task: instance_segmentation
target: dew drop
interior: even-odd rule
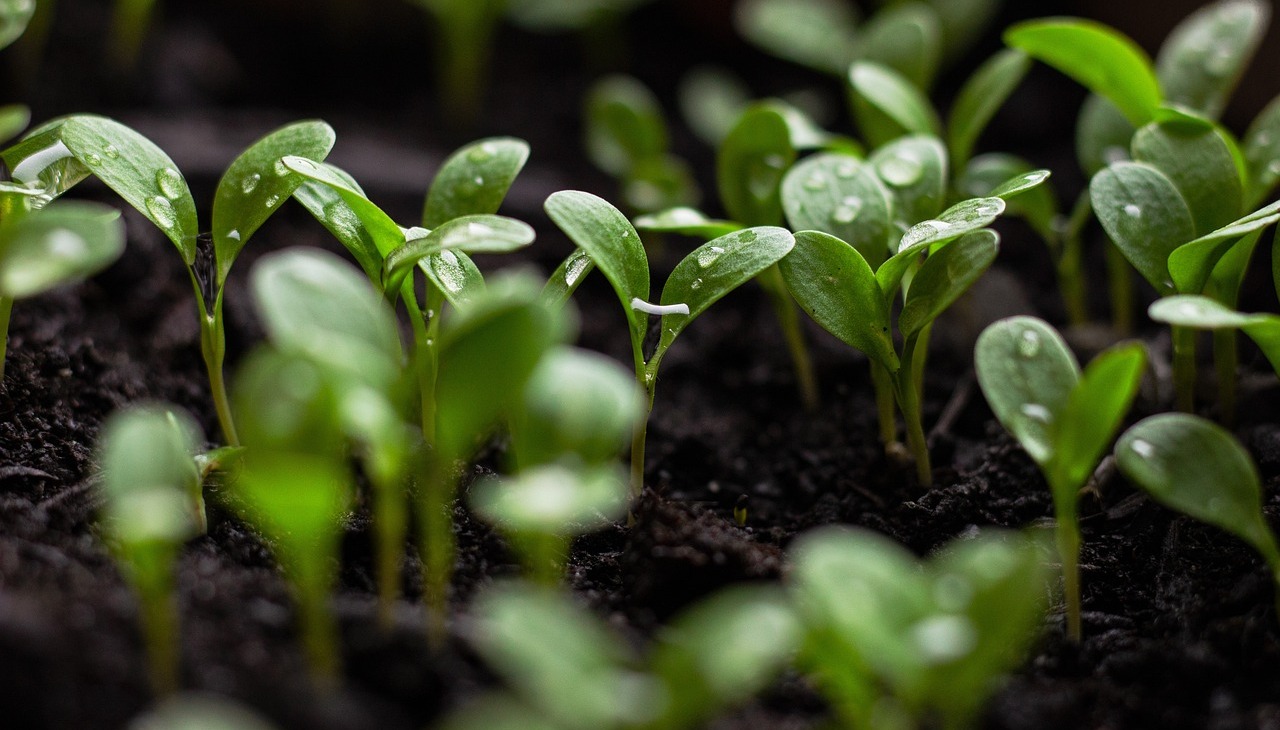
[[[709,246],[698,251],[696,255],[696,261],[700,267],[706,268],[714,264],[724,252],[724,249],[718,246]]]
[[[183,191],[183,181],[181,176],[178,171],[171,167],[167,167],[160,170],[156,173],[156,182],[157,186],[164,195],[171,199],[175,199],[181,196]]]
[[[1280,160],[1273,160],[1267,167],[1267,172],[1274,176],[1280,176]]]
[[[464,288],[466,279],[465,274],[455,254],[446,249],[432,259],[432,268],[441,284],[452,293],[457,293]]]
[[[837,177],[844,179],[850,179],[854,177],[858,169],[857,163],[852,161],[846,161],[839,164],[836,170]]]
[[[156,196],[146,200],[145,206],[153,219],[162,229],[170,229],[174,227],[177,221],[175,213],[171,203],[167,198],[160,196]]]
[[[589,256],[584,253],[580,252],[570,260],[566,266],[564,277],[566,286],[573,287],[586,270],[590,262]]]
[[[1041,404],[1031,403],[1025,403],[1020,408],[1020,412],[1029,419],[1044,424],[1052,423],[1052,415],[1048,408]]]
[[[239,231],[235,229],[228,232],[227,237],[228,238],[235,241],[241,241],[241,235]]]
[[[629,230],[625,230],[621,232],[621,237],[625,239],[630,237],[631,233]]]
[[[807,190],[814,191],[820,191],[825,189],[827,183],[824,176],[815,173],[815,174],[806,179],[803,185]]]
[[[271,209],[278,205],[280,201],[280,197],[277,195],[270,195],[264,202],[265,208]]]
[[[1138,205],[1130,203],[1125,205],[1123,208],[1123,212],[1128,216],[1132,218],[1137,218],[1141,217],[1142,211]]]
[[[1018,342],[1017,347],[1019,355],[1028,358],[1036,356],[1039,352],[1041,347],[1041,340],[1039,334],[1032,330],[1024,330]]]
[[[85,157],[85,161],[91,166],[97,166],[101,164],[102,160],[100,156],[94,153],[88,153]]]
[[[903,234],[899,246],[899,250],[914,246],[935,238],[949,229],[952,225],[942,220],[927,220],[914,225]]]
[[[889,184],[896,187],[903,187],[917,183],[923,174],[923,166],[917,159],[903,155],[896,155],[885,158],[877,163],[877,172]]]
[[[258,173],[253,173],[244,177],[241,182],[241,188],[244,194],[251,194],[257,187],[260,181],[261,177]]]
[[[786,164],[785,158],[781,155],[774,154],[766,156],[763,160],[764,165],[775,170],[782,169]]]
[[[485,163],[493,157],[494,151],[494,147],[492,143],[485,143],[474,147],[468,151],[467,156],[468,161],[477,164]]]
[[[1211,53],[1205,60],[1205,70],[1211,75],[1220,77],[1228,74],[1234,69],[1236,56],[1231,48],[1221,47]]]
[[[480,187],[484,185],[484,178],[478,175],[472,179],[475,186]]]
[[[1271,133],[1265,130],[1258,133],[1255,138],[1256,145],[1267,146],[1271,144],[1272,138]]]
[[[70,230],[60,228],[50,232],[48,239],[48,251],[53,257],[70,260],[79,259],[88,253],[88,244],[82,237]]]
[[[690,283],[690,287],[693,291],[699,289],[702,285],[702,279],[698,278]]]
[[[480,237],[492,235],[495,232],[491,226],[480,223],[472,222],[468,224],[468,232],[470,236]]]
[[[288,175],[290,171],[283,161],[283,159],[277,159],[273,165],[274,171],[277,176],[283,176]]]
[[[108,144],[103,147],[103,154],[110,159],[119,159],[120,154],[117,148],[113,144]]]
[[[1131,445],[1132,450],[1140,456],[1144,458],[1150,458],[1154,456],[1155,452],[1154,446],[1150,443],[1141,439],[1135,439]]]
[[[740,243],[752,243],[757,239],[757,235],[755,231],[749,229],[738,232],[737,239]]]
[[[977,633],[971,622],[962,616],[950,615],[941,615],[924,619],[913,626],[911,630],[911,637],[918,650],[928,662],[936,664],[948,663],[964,657],[972,651],[977,642]]]
[[[837,224],[845,224],[852,223],[857,217],[860,209],[849,206],[841,205],[836,208],[832,215],[832,221]]]

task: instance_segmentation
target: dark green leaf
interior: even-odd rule
[[[1229,0],[1205,6],[1185,17],[1166,38],[1156,58],[1156,70],[1167,101],[1181,105],[1216,119],[1225,106],[1231,91],[1239,80],[1265,33],[1270,14],[1269,5],[1257,0]]]
[[[756,45],[781,58],[835,75],[843,73],[852,57],[856,18],[851,6],[838,0],[746,0],[737,5],[734,20],[739,33]]]
[[[979,337],[975,346],[974,364],[979,384],[995,416],[1038,464],[1047,465],[1054,457],[1058,447],[1056,440],[1057,425],[1068,409],[1072,395],[1081,377],[1078,362],[1057,331],[1041,320],[1031,317],[1019,316],[1001,320],[987,327]]]
[[[664,154],[667,150],[667,132],[660,105],[650,90],[636,79],[626,76],[614,75],[598,81],[591,89],[586,102],[586,147],[592,162],[598,167],[614,176],[623,176],[633,171],[638,162]]]
[[[1004,33],[1005,42],[1050,65],[1074,79],[1091,91],[1108,99],[1119,108],[1134,126],[1140,126],[1150,121],[1163,101],[1160,85],[1149,57],[1136,43],[1114,29],[1093,21],[1075,18],[1054,18],[1018,23]]]
[[[1032,60],[1022,52],[1012,49],[1006,49],[992,56],[967,80],[956,96],[948,121],[948,145],[951,155],[951,164],[958,169],[964,169],[981,134],[997,111],[1006,101],[1029,71]]]
[[[910,337],[934,320],[968,289],[994,261],[999,249],[999,239],[994,231],[983,230],[968,234],[930,255],[913,278],[898,320],[898,329],[904,337]]]
[[[7,47],[15,41],[23,34],[36,11],[36,0],[7,0],[0,4],[0,48]]]
[[[80,280],[101,270],[116,260],[125,248],[124,226],[118,211],[97,204],[69,201],[55,204],[41,211],[11,221],[7,219],[0,229],[0,296],[16,299],[38,294],[56,286]]]
[[[486,285],[482,274],[472,260],[462,251],[445,250],[438,253],[429,255],[418,263],[419,268],[448,302],[455,307],[464,307],[485,291]]]
[[[1102,455],[1116,434],[1136,395],[1146,363],[1146,352],[1142,344],[1134,343],[1116,346],[1100,354],[1089,363],[1063,410],[1054,423],[1053,443],[1056,452],[1050,470],[1058,475],[1050,480],[1054,487],[1067,492],[1053,495],[1056,502],[1073,499],[1095,469]]]
[[[898,72],[918,89],[927,90],[931,85],[939,63],[942,31],[937,14],[928,5],[918,2],[908,2],[886,7],[870,18],[859,35],[858,58],[880,64]]]
[[[899,139],[876,150],[869,159],[881,179],[895,196],[894,210],[897,222],[908,226],[935,216],[943,209],[949,177],[946,149],[938,138],[929,136],[912,136]]]
[[[522,140],[509,137],[497,137],[477,141],[455,151],[444,163],[431,184],[423,210],[423,226],[433,229],[447,221],[464,215],[493,214],[497,212],[514,180],[529,157],[529,145]]]
[[[1051,185],[1047,183],[1047,171],[1035,169],[1030,163],[1018,157],[1001,153],[988,153],[972,158],[956,184],[959,194],[972,197],[1003,197],[1007,202],[1006,214],[1025,218],[1039,236],[1047,240],[1054,240],[1057,234],[1054,228],[1059,211],[1057,198]]]
[[[795,235],[795,248],[778,264],[789,291],[808,315],[843,342],[860,351],[892,372],[898,370],[899,362],[892,338],[888,300],[882,293],[870,266],[856,250],[842,240],[817,231],[801,231]]]
[[[853,246],[874,269],[888,256],[891,238],[896,238],[896,228],[893,224],[893,199],[872,166],[861,160],[847,155],[825,153],[809,157],[794,165],[784,178],[781,190],[782,201],[790,227],[794,230],[815,230],[830,234]]]
[[[1280,220],[1280,200],[1234,222],[1175,249],[1168,257],[1168,269],[1178,292],[1192,294],[1203,292],[1215,266],[1230,248],[1246,236],[1259,233],[1265,228]]]
[[[906,78],[894,70],[873,62],[857,61],[850,67],[848,76],[851,86],[854,116],[864,137],[871,147],[877,148],[903,136],[914,134],[937,136],[941,133],[941,125],[927,97]]]
[[[236,257],[253,234],[303,182],[304,178],[292,172],[280,158],[293,155],[296,165],[304,165],[306,160],[322,162],[336,141],[333,129],[323,121],[305,121],[282,127],[261,138],[239,155],[229,166],[218,184],[213,204],[212,231],[218,268],[218,284],[222,285]]]
[[[709,240],[743,228],[737,222],[709,218],[700,211],[689,207],[676,207],[646,215],[637,217],[634,222],[636,228],[640,230],[684,235]]]
[[[465,215],[448,221],[423,236],[409,239],[401,246],[387,255],[383,265],[382,278],[384,291],[398,291],[404,278],[421,259],[445,250],[456,250],[472,253],[504,253],[519,249],[533,242],[535,235],[533,228],[516,219],[493,215]]]
[[[562,306],[566,304],[578,286],[595,266],[590,256],[584,251],[576,248],[549,277],[543,290],[544,302],[551,306]]]
[[[1090,183],[1090,194],[1094,211],[1110,238],[1134,267],[1162,294],[1172,293],[1174,289],[1167,263],[1170,255],[1175,249],[1195,238],[1195,228],[1191,212],[1173,182],[1156,168],[1143,163],[1121,162],[1110,166],[1093,177]]]
[[[355,235],[356,221],[376,247],[380,264],[380,260],[404,243],[405,236],[401,228],[380,208],[370,201],[350,176],[337,168],[325,163],[316,163],[305,158],[287,156],[281,159],[287,168],[306,178],[329,187],[340,196],[345,208],[329,205],[321,209],[326,227],[349,231],[339,238],[345,244],[358,239],[363,243],[364,235]],[[357,255],[358,259],[368,258],[371,254],[367,250]],[[347,214],[355,215],[354,222]],[[310,189],[303,186],[300,190]]]
[[[978,198],[962,201],[945,211],[936,219],[924,221],[907,230],[900,242],[897,252],[876,270],[877,281],[885,296],[891,299],[911,265],[926,251],[935,250],[970,233],[981,230],[995,220],[1005,209],[1006,204],[999,198]]]
[[[22,105],[13,104],[0,107],[0,142],[6,142],[17,135],[28,126],[30,119],[30,109]]]
[[[324,226],[350,252],[373,283],[379,284],[383,257],[369,230],[339,192],[329,185],[309,179],[293,191],[293,197]],[[363,192],[355,181],[343,171],[333,166],[326,166],[327,170],[340,177],[351,190],[363,196]]]
[[[776,108],[766,103],[753,105],[742,116],[723,142],[717,154],[717,182],[721,201],[729,217],[745,226],[767,226],[782,223],[783,215],[779,192],[780,183],[787,169],[795,160],[796,152],[792,144],[790,129],[785,116]]]
[[[1238,218],[1243,210],[1242,182],[1223,132],[1211,125],[1200,123],[1162,122],[1148,125],[1137,131],[1132,140],[1132,154],[1135,161],[1144,162],[1158,169],[1172,182],[1186,202],[1195,224],[1196,235],[1204,235]]]
[[[1247,162],[1248,176],[1245,193],[1246,206],[1251,207],[1267,197],[1280,180],[1280,95],[1270,102],[1254,120],[1245,135],[1243,146],[1243,154]]]

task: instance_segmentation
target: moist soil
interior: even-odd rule
[[[1026,311],[1062,322],[1047,253],[1018,226],[1009,224],[999,264],[934,338],[924,404],[935,464],[935,487],[922,491],[909,466],[887,458],[879,444],[866,360],[812,326],[808,329],[823,396],[813,412],[801,407],[780,335],[760,292],[752,286],[731,294],[693,324],[665,361],[649,433],[648,490],[634,508],[635,520],[578,540],[571,555],[568,582],[580,599],[638,644],[676,612],[726,584],[783,579],[788,545],[802,531],[825,524],[859,525],[887,533],[921,555],[986,526],[1045,528],[1053,511],[1048,491],[1033,463],[994,421],[972,377],[970,351],[982,322]],[[404,20],[374,55],[356,17],[351,38],[337,39],[317,17],[300,27],[289,2],[263,3],[260,24],[232,24],[239,2],[215,12],[174,5],[147,42],[142,69],[128,78],[103,71],[98,29],[105,11],[98,4],[63,0],[43,60],[24,89],[38,120],[73,111],[106,112],[134,125],[167,149],[187,175],[198,200],[209,201],[220,171],[251,140],[289,119],[321,115],[339,130],[333,159],[400,219],[413,220],[430,174],[455,144],[489,133],[513,133],[531,140],[535,154],[503,210],[538,227],[540,242],[516,262],[549,271],[570,247],[540,211],[541,200],[559,188],[578,187],[615,197],[613,184],[586,165],[578,144],[578,102],[591,77],[565,40],[503,31],[496,64],[506,70],[487,95],[483,121],[464,132],[448,131],[417,55],[425,36],[416,14],[399,4],[372,5]],[[150,704],[136,604],[98,531],[92,443],[110,411],[144,399],[163,399],[187,408],[214,434],[189,283],[173,248],[138,216],[128,211],[129,249],[116,265],[84,284],[17,304],[12,322],[8,368],[0,392],[0,717],[5,728],[121,728]],[[1084,641],[1066,640],[1060,605],[1047,614],[1040,641],[992,701],[981,725],[988,728],[1280,728],[1280,640],[1272,585],[1261,560],[1239,541],[1152,504],[1104,467],[1082,498]],[[367,512],[356,510],[348,519],[334,608],[341,626],[344,675],[340,685],[317,691],[306,678],[287,590],[263,541],[229,512],[216,484],[209,485],[209,531],[184,549],[176,575],[182,630],[182,685],[243,700],[285,729],[421,728],[496,683],[456,629],[444,650],[431,651],[424,640],[417,561],[410,550],[403,567],[405,593],[390,631],[376,626]],[[739,47],[716,20],[716,4],[657,3],[636,14],[625,36],[640,74],[671,106],[676,71],[711,58],[730,58],[761,95],[806,85],[838,102],[838,87]],[[1055,170],[1064,200],[1081,186],[1071,158],[1069,122],[1081,94],[1053,74],[1037,71],[995,123],[1000,142]],[[261,336],[244,290],[245,274],[261,253],[295,244],[336,249],[318,225],[296,207],[276,215],[255,237],[233,272],[228,303],[230,366]],[[1268,520],[1280,527],[1280,432],[1275,381],[1255,354],[1246,352],[1241,436],[1260,464]],[[451,601],[456,620],[477,590],[519,569],[500,537],[466,511],[465,488],[456,510],[460,551]],[[801,678],[786,675],[761,697],[712,723],[714,728],[813,728],[830,719],[821,697]],[[582,317],[581,344],[627,360],[627,337],[616,299],[597,275],[575,297]],[[676,127],[675,148],[693,159],[710,191],[710,155]],[[1168,407],[1159,382],[1148,382],[1131,419]],[[658,282],[690,242],[671,238],[654,265]],[[265,50],[285,36],[299,38],[295,61],[278,61]],[[495,442],[472,475],[496,466],[502,445]],[[1159,358],[1168,346],[1152,328],[1141,333]],[[1264,277],[1246,295],[1266,307],[1269,282]],[[88,182],[80,194],[113,200]],[[732,517],[739,503],[748,509],[745,527]],[[671,42],[671,32],[700,41]]]

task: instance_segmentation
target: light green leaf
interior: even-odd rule
[[[473,507],[483,519],[513,533],[555,536],[572,536],[589,533],[625,514],[629,492],[625,476],[615,465],[588,469],[567,467],[559,464],[544,464],[523,468],[518,475],[483,479],[470,488],[470,500]]]
[[[543,290],[543,300],[550,306],[564,306],[572,296],[573,292],[595,266],[590,256],[581,249],[575,249],[559,266],[548,279]]]
[[[1044,240],[1056,239],[1055,221],[1059,213],[1057,198],[1051,185],[1047,183],[1047,171],[1035,169],[1030,163],[1018,157],[1001,153],[988,153],[972,158],[956,184],[960,195],[974,197],[1001,197],[1007,201],[1006,215],[1023,217]]]
[[[779,189],[783,176],[796,157],[796,151],[792,145],[790,128],[783,113],[767,102],[750,106],[726,137],[717,153],[717,183],[721,201],[729,217],[744,226],[768,226],[780,224],[783,218]]]
[[[103,425],[97,444],[97,463],[102,471],[101,487],[105,498],[104,511],[110,533],[125,544],[160,542],[172,545],[179,544],[197,534],[204,524],[203,502],[200,475],[193,460],[201,438],[199,427],[186,412],[165,404],[132,405],[113,413]]]
[[[938,136],[941,132],[941,125],[928,99],[908,79],[892,69],[873,62],[857,61],[850,67],[848,76],[852,91],[853,113],[863,136],[872,148],[878,148],[900,137],[913,134]]]
[[[23,105],[12,104],[10,105],[0,106],[0,142],[6,142],[17,135],[29,125],[31,113],[29,108]]]
[[[632,172],[640,161],[656,157],[667,152],[667,131],[660,105],[651,91],[636,79],[626,76],[614,75],[598,81],[589,92],[586,103],[586,147],[593,164],[616,177]]]
[[[1162,294],[1172,293],[1175,289],[1166,263],[1174,249],[1196,238],[1192,214],[1173,182],[1155,167],[1143,163],[1121,162],[1112,165],[1095,175],[1090,182],[1090,194],[1094,211],[1110,238],[1134,267]]]
[[[36,10],[36,0],[7,0],[0,4],[0,48],[7,47],[15,41],[24,33]]]
[[[1280,374],[1280,317],[1272,314],[1245,314],[1237,312],[1207,297],[1188,295],[1179,295],[1163,298],[1152,304],[1148,311],[1151,319],[1173,325],[1201,329],[1242,329],[1258,346],[1276,372]]]
[[[898,139],[876,150],[869,159],[878,175],[895,197],[894,211],[897,222],[908,226],[937,215],[944,205],[949,176],[946,149],[938,138],[930,136],[911,136]]]
[[[1243,210],[1243,188],[1228,143],[1220,129],[1198,120],[1194,123],[1184,122],[1163,122],[1151,124],[1139,129],[1132,139],[1132,154],[1135,161],[1144,162],[1160,170],[1175,186],[1188,206],[1195,224],[1196,235],[1204,235],[1238,218]]]
[[[374,285],[379,284],[383,257],[369,230],[352,208],[335,189],[326,184],[309,179],[294,190],[293,197],[325,227],[353,256]],[[363,197],[363,192],[355,181],[348,174],[336,167],[325,165],[326,169],[341,178],[350,189]]]
[[[637,217],[634,221],[635,227],[640,230],[683,235],[709,240],[742,229],[741,225],[733,221],[710,218],[700,211],[693,208],[680,206]]]
[[[1031,67],[1031,59],[1021,52],[1013,49],[1006,49],[994,55],[973,73],[961,88],[951,109],[948,121],[948,145],[951,155],[951,164],[957,169],[965,169],[975,145],[986,126],[1024,78]]]
[[[445,250],[458,250],[470,253],[505,253],[519,249],[533,242],[535,233],[531,226],[516,219],[493,215],[465,215],[448,221],[423,236],[411,238],[388,255],[383,263],[382,276],[383,291],[398,291],[406,276],[421,259]]]
[[[676,265],[664,286],[661,304],[666,307],[686,305],[689,311],[667,313],[662,316],[661,333],[657,351],[662,353],[690,322],[722,297],[780,261],[794,246],[794,236],[786,229],[775,227],[756,227],[742,230],[720,237],[696,249]]]
[[[778,265],[790,292],[804,311],[827,331],[893,372],[900,367],[890,327],[888,298],[884,296],[869,265],[857,250],[838,238],[816,231],[800,231],[795,236],[795,247]]]
[[[192,265],[195,259],[198,224],[195,204],[186,182],[170,158],[152,142],[128,127],[107,118],[86,115],[68,118],[61,126],[58,133],[64,146],[96,176],[154,224],[177,246],[187,264]]]
[[[942,32],[938,16],[930,6],[919,2],[908,2],[886,7],[873,15],[861,30],[858,38],[857,55],[859,59],[878,63],[899,73],[918,89],[927,90],[931,85],[938,67]]]
[[[1053,464],[1048,470],[1058,474],[1050,483],[1066,493],[1053,494],[1056,504],[1075,499],[1077,493],[1094,471],[1102,455],[1118,430],[1136,395],[1146,363],[1146,352],[1143,344],[1133,343],[1118,345],[1098,355],[1086,367],[1063,410],[1054,421],[1053,436],[1054,449]]]
[[[325,456],[344,452],[347,447],[341,424],[337,383],[341,378],[305,353],[287,352],[271,347],[262,347],[251,352],[236,373],[233,405],[239,434],[243,443],[251,450],[266,452],[280,451],[309,453]]]
[[[1032,317],[1019,316],[1001,320],[987,327],[979,337],[975,346],[974,364],[979,384],[994,415],[1035,461],[1043,466],[1049,463],[1056,453],[1056,425],[1067,411],[1069,402],[1081,376],[1078,362],[1057,331],[1043,321]]]
[[[1076,18],[1052,18],[1019,23],[1006,30],[1004,37],[1006,44],[1019,49],[1068,75],[1094,93],[1105,97],[1121,110],[1133,126],[1140,126],[1152,120],[1157,108],[1164,102],[1161,88],[1151,61],[1144,51],[1128,37],[1109,27],[1093,21]]]
[[[835,75],[843,73],[852,57],[857,18],[851,6],[838,0],[745,0],[736,6],[734,20],[739,33],[756,45],[781,58]]]
[[[1178,292],[1190,294],[1203,292],[1217,264],[1227,252],[1243,238],[1260,232],[1280,219],[1280,200],[1206,235],[1180,246],[1169,255],[1168,267]]]
[[[125,246],[124,226],[118,211],[97,204],[70,201],[54,204],[40,211],[12,220],[6,219],[0,230],[0,297],[17,299],[36,295],[56,286],[77,281],[104,269],[120,256]]]
[[[945,211],[936,219],[924,221],[907,230],[900,242],[897,252],[876,270],[876,280],[887,299],[892,299],[906,273],[924,252],[934,250],[973,232],[980,231],[992,222],[1005,210],[1006,205],[1001,198],[978,198],[962,201]]]
[[[1129,149],[1130,141],[1136,129],[1119,109],[1104,97],[1092,94],[1086,98],[1077,120],[1075,141],[1077,161],[1086,174],[1093,175],[1110,164],[1129,159]]]
[[[1256,467],[1246,451],[1230,433],[1213,423],[1190,414],[1170,413],[1150,417],[1136,424],[1123,434],[1115,449],[1117,463],[1122,472],[1162,504],[1240,537],[1261,552],[1274,569],[1280,566],[1280,557],[1274,537],[1263,517],[1260,480]]]
[[[424,206],[422,224],[432,230],[449,220],[466,215],[493,214],[498,211],[514,180],[522,169],[529,156],[529,146],[525,141],[510,137],[496,137],[478,141],[462,147],[447,158],[431,184]]]
[[[830,234],[853,246],[873,268],[880,265],[888,254],[891,237],[896,237],[896,228],[893,224],[892,197],[870,164],[851,156],[828,153],[823,153],[806,158],[792,167],[784,178],[780,191],[789,226],[795,231],[814,230]]]
[[[286,156],[281,161],[290,170],[308,179],[327,186],[337,193],[376,247],[380,260],[405,242],[404,232],[384,211],[369,200],[350,175],[326,163],[317,163],[305,158]],[[341,208],[326,207],[321,210],[325,217],[321,219],[327,227],[351,229],[356,225]],[[340,238],[344,244],[352,237],[348,234]],[[356,258],[364,258],[370,255],[366,250]]]
[[[1216,119],[1223,109],[1232,90],[1236,85],[1263,38],[1270,15],[1269,5],[1257,0],[1228,0],[1207,5],[1184,18],[1165,39],[1156,58],[1156,70],[1167,101],[1181,105]]]
[[[1245,136],[1242,151],[1246,160],[1248,173],[1246,182],[1245,199],[1246,206],[1251,207],[1266,198],[1280,181],[1280,95],[1270,102],[1252,122]]]
[[[477,297],[482,295],[486,287],[482,273],[470,258],[463,251],[445,250],[426,257],[418,262],[418,267],[451,305],[458,308],[465,307]]]
[[[280,159],[286,156],[294,156],[297,165],[304,165],[306,160],[322,162],[336,141],[333,129],[323,121],[303,121],[280,128],[261,138],[241,153],[229,166],[219,182],[214,199],[212,217],[212,232],[218,268],[218,285],[222,286],[236,257],[253,234],[303,182],[304,178],[292,172]]]
[[[999,249],[999,238],[994,231],[984,230],[968,234],[935,252],[928,257],[913,279],[898,320],[898,329],[904,337],[910,337],[934,320],[968,289],[994,261]]]

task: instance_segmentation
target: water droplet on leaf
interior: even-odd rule
[[[183,181],[181,176],[178,171],[170,167],[166,167],[158,171],[156,175],[156,182],[157,186],[164,195],[171,199],[175,199],[181,196],[183,191]]]
[[[457,293],[465,287],[466,275],[453,251],[446,250],[432,258],[432,268],[441,284],[450,292]]]
[[[567,286],[572,287],[582,275],[587,268],[590,262],[589,256],[584,253],[579,252],[568,262],[565,272],[565,282]]]
[[[1039,334],[1032,330],[1024,330],[1018,342],[1017,348],[1020,355],[1027,358],[1034,357],[1039,353],[1041,345],[1041,340]]]
[[[1123,208],[1124,213],[1131,218],[1137,218],[1141,217],[1142,211],[1138,205],[1130,203],[1125,205]]]
[[[102,160],[100,156],[94,153],[88,153],[85,157],[85,161],[91,166],[97,166],[101,164]]]
[[[877,171],[884,181],[895,187],[903,187],[917,183],[923,174],[923,165],[915,158],[900,154],[885,158],[877,163]]]
[[[699,289],[702,285],[702,279],[698,278],[691,282],[690,287],[691,289],[695,290]]]
[[[858,164],[853,161],[845,161],[838,166],[836,172],[837,177],[844,179],[849,179],[855,176],[858,169]]]
[[[702,268],[706,268],[714,264],[724,252],[724,249],[718,246],[709,246],[698,251],[696,255],[696,261]]]
[[[145,206],[153,219],[159,227],[167,230],[173,228],[177,223],[176,215],[171,203],[166,197],[156,196],[146,200]]]
[[[103,154],[110,159],[119,159],[120,154],[117,148],[113,144],[108,144],[103,147]]]
[[[277,195],[270,195],[264,202],[265,207],[271,209],[278,205],[280,201],[280,197]]]
[[[282,159],[277,159],[273,165],[274,171],[277,176],[283,176],[287,175],[291,172]]]
[[[927,661],[934,664],[948,663],[964,657],[973,649],[977,642],[977,633],[970,621],[962,616],[950,615],[941,615],[924,619],[913,626],[911,630],[911,637],[917,648]]]
[[[1135,439],[1131,444],[1132,450],[1140,456],[1144,458],[1151,458],[1155,453],[1155,449],[1153,445],[1146,441],[1141,439]]]
[[[261,178],[259,174],[253,173],[244,177],[241,183],[241,188],[244,194],[251,194],[257,187]]]
[[[809,190],[817,192],[825,189],[827,183],[825,177],[815,173],[804,181],[804,187]]]
[[[1020,408],[1020,412],[1029,419],[1044,424],[1052,423],[1052,415],[1048,408],[1041,404],[1031,403],[1025,403]]]
[[[227,237],[228,238],[235,241],[241,241],[241,235],[239,231],[235,229],[228,232]]]

